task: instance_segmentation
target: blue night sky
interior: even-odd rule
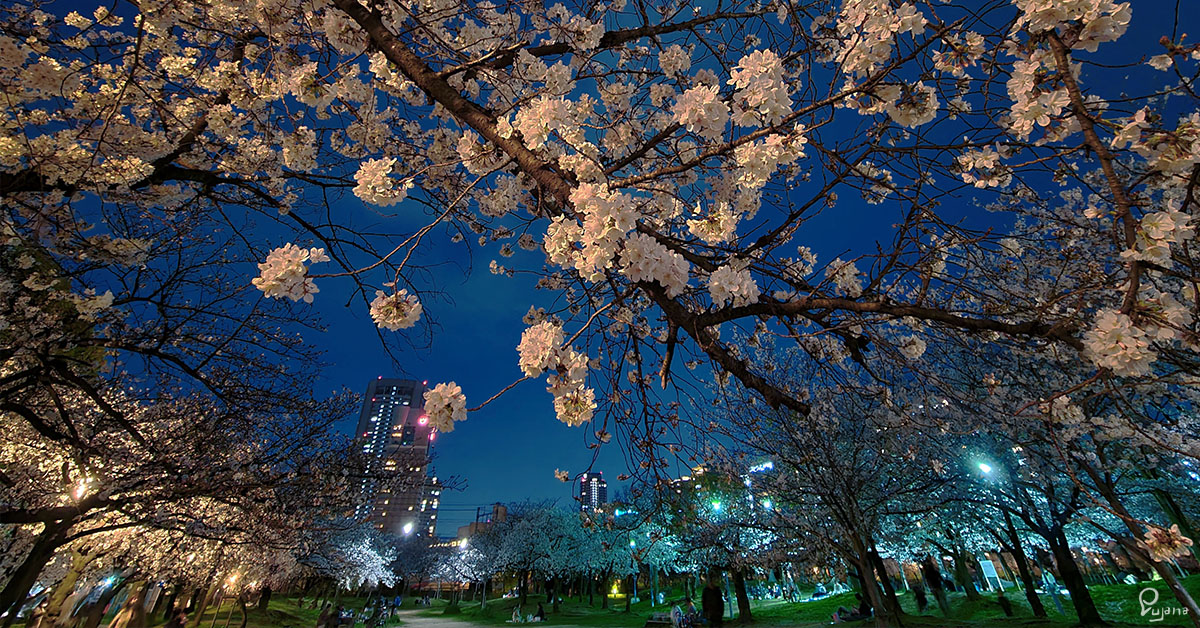
[[[491,258],[475,250],[478,268],[468,278],[460,268],[444,267],[435,275],[439,288],[453,295],[454,303],[435,301],[426,304],[425,313],[439,324],[430,347],[397,354],[406,373],[399,373],[379,342],[371,318],[358,300],[344,310],[337,280],[323,280],[321,298],[315,304],[329,329],[327,334],[309,339],[325,347],[330,364],[317,388],[318,395],[346,387],[361,395],[369,381],[377,377],[406,376],[434,383],[453,381],[462,387],[471,408],[522,376],[515,351],[525,325],[520,321],[535,299],[549,295],[535,294],[527,279],[491,275],[485,267]],[[567,427],[555,419],[551,398],[541,378],[522,384],[455,426],[455,432],[439,433],[434,444],[434,468],[440,477],[458,476],[467,483],[463,490],[445,494],[437,533],[450,536],[458,525],[474,520],[474,508],[490,503],[553,500],[569,504],[572,487],[553,478],[554,468],[584,471],[593,456],[582,440],[587,427]],[[595,467],[611,477],[610,494],[624,465],[617,450],[612,448]],[[342,427],[349,433],[358,418],[354,414]]]

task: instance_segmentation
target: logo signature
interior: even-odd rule
[[[1160,597],[1160,593],[1156,588],[1146,587],[1139,592],[1138,598],[1140,609],[1140,614],[1143,618],[1149,616],[1148,622],[1160,622],[1169,616],[1181,616],[1189,614],[1187,608],[1172,606],[1157,607]]]

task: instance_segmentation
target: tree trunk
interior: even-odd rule
[[[106,609],[112,600],[126,585],[128,581],[122,580],[109,587],[107,591],[103,593],[93,605],[86,607],[87,611],[82,618],[82,628],[97,628],[101,622],[105,614]]]
[[[902,612],[894,587],[889,576],[882,558],[876,548],[870,549],[870,556],[874,569],[883,588],[884,596],[883,603],[887,605],[889,613],[894,616],[899,616]]]
[[[561,601],[560,603],[561,596],[559,594],[559,576],[555,575],[552,579],[552,594],[553,598],[552,603],[552,608],[554,613],[560,612]]]
[[[520,572],[519,583],[519,598],[521,607],[527,604],[529,570],[523,570]]]
[[[11,626],[41,571],[53,556],[54,552],[63,542],[70,524],[46,524],[23,561],[13,572],[8,583],[0,593],[0,613],[9,612],[4,626]]]
[[[1101,617],[1092,598],[1081,573],[1071,553],[1069,545],[1062,528],[1058,526],[1047,538],[1063,584],[1071,594],[1071,601],[1076,610],[1079,622],[1083,626],[1105,626],[1109,625]]]
[[[125,602],[120,610],[109,625],[109,628],[146,628],[146,621],[145,602],[150,586],[148,581],[140,581],[132,584],[133,592]]]
[[[262,590],[258,602],[257,607],[259,611],[266,611],[267,609],[273,593],[271,588],[269,586],[265,586]]]
[[[608,609],[609,607],[608,571],[606,569],[601,575],[599,585],[602,601],[601,609]]]
[[[658,580],[658,571],[657,566],[651,564],[651,577],[650,581],[651,587],[651,608],[657,604]]]
[[[967,600],[972,601],[977,601],[982,598],[976,587],[970,571],[970,567],[967,561],[971,557],[970,553],[963,549],[956,546],[951,554],[954,564],[955,578],[959,585],[963,587]]]
[[[241,617],[240,628],[247,628],[248,616],[248,610],[244,595],[239,595],[237,601],[240,607]],[[270,589],[266,588],[264,591],[269,600]],[[378,614],[382,605],[380,602],[377,606],[376,614]],[[265,606],[260,605],[260,609],[265,609]]]
[[[752,622],[752,616],[749,597],[748,597],[745,582],[745,568],[741,567],[732,570],[732,578],[738,611],[738,622],[744,624],[748,624]]]
[[[73,594],[83,570],[97,557],[98,553],[73,549],[68,569],[62,580],[57,584],[47,599],[47,605],[42,625],[51,628],[62,626],[69,619],[70,609],[68,609],[64,618],[64,607],[67,600]]]
[[[220,588],[221,584],[220,579],[214,578],[207,592],[198,601],[189,619],[187,626],[189,628],[196,628],[200,625],[203,614],[216,595]]]
[[[922,562],[922,573],[928,587],[944,616],[948,618],[950,610],[947,597],[941,576],[940,561],[935,562],[932,556],[927,555]]]
[[[1004,515],[1009,542],[1009,550],[1017,564],[1018,571],[1024,590],[1025,596],[1031,607],[1034,617],[1043,618],[1047,617],[1046,611],[1036,591],[1036,587],[1029,566],[1029,562],[1024,552],[1020,537],[1009,513],[1004,510]]]
[[[175,608],[182,585],[180,584],[175,584],[172,588],[171,594],[167,598],[162,616],[164,621],[170,618],[170,616],[174,614]]]

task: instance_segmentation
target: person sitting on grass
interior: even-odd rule
[[[872,616],[872,610],[870,605],[859,592],[854,595],[859,602],[858,610],[854,611],[841,606],[837,610],[832,617],[834,623],[838,623],[866,619]]]
[[[522,623],[522,618],[520,605],[514,607],[510,623]]]
[[[700,615],[694,602],[690,597],[685,599],[684,614],[684,624],[685,628],[693,628],[701,623]]]

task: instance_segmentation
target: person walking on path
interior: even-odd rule
[[[714,579],[710,578],[702,592],[701,601],[702,612],[711,627],[718,628],[723,625],[724,605],[724,600],[721,590],[717,586]]]

